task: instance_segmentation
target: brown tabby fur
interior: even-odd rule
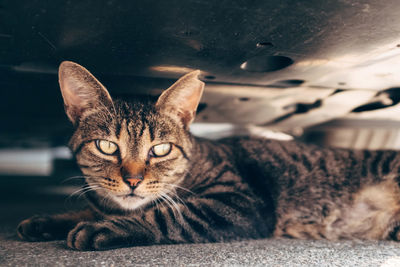
[[[129,102],[113,100],[105,88],[86,69],[72,62],[64,62],[60,67],[60,84],[67,114],[76,129],[69,144],[85,177],[85,191],[91,207],[85,211],[49,216],[35,216],[20,223],[17,233],[22,239],[33,241],[67,238],[68,247],[81,250],[106,249],[115,247],[167,243],[189,243],[225,241],[250,238],[285,237],[308,239],[399,239],[400,201],[398,174],[400,169],[400,153],[393,151],[357,151],[324,148],[291,141],[284,142],[246,137],[231,138],[216,142],[197,138],[191,135],[188,130],[201,97],[204,84],[196,78],[200,72],[192,72],[182,78],[160,96],[156,103],[145,99]],[[103,154],[96,144],[96,140],[108,140],[118,145],[118,150],[112,155]],[[156,144],[173,144],[170,153],[160,157],[155,156],[152,149]],[[130,186],[129,178],[141,182],[135,187]]]

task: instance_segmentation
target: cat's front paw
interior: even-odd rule
[[[79,223],[76,227],[69,232],[67,240],[67,245],[71,248],[79,250],[102,250],[125,246],[122,234],[117,232],[112,229],[116,227],[112,223],[107,221],[101,222],[83,222]]]
[[[18,225],[17,229],[17,233],[19,237],[23,240],[32,241],[47,241],[57,239],[60,237],[56,235],[55,236],[54,231],[52,231],[54,223],[52,218],[49,216],[34,216],[30,218],[23,221]]]

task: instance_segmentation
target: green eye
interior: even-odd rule
[[[118,146],[114,143],[106,140],[96,140],[95,143],[98,150],[104,154],[108,155],[112,155],[118,150]]]
[[[157,157],[162,157],[167,155],[171,152],[172,146],[170,143],[164,143],[162,144],[156,145],[152,147],[151,151],[154,156]]]

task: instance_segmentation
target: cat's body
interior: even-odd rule
[[[225,241],[250,238],[285,237],[321,239],[397,239],[397,230],[400,220],[400,191],[397,178],[400,166],[400,153],[393,151],[356,151],[323,148],[290,141],[286,142],[244,137],[227,139],[216,142],[193,137],[188,130],[201,96],[203,85],[197,78],[198,73],[188,74],[161,95],[156,103],[112,101],[108,93],[94,77],[79,65],[67,61],[60,69],[60,83],[66,107],[67,114],[76,127],[70,146],[86,179],[87,188],[91,189],[86,195],[90,204],[90,209],[80,212],[51,216],[37,216],[22,222],[18,228],[19,237],[29,240],[48,240],[67,237],[69,247],[80,249],[106,249],[114,247],[168,243],[191,243]]]

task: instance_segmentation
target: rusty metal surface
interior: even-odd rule
[[[325,115],[319,112],[318,107],[323,111],[327,97],[338,89],[360,91],[360,97],[352,96],[346,108],[335,112],[341,116],[371,101],[377,92],[399,87],[400,83],[400,6],[396,0],[343,0],[313,1],[271,0],[267,1],[225,0],[166,0],[130,1],[115,0],[103,1],[86,0],[52,1],[16,1],[4,0],[0,6],[0,110],[1,136],[35,136],[36,140],[49,132],[50,139],[64,139],[59,135],[69,126],[63,113],[56,75],[58,64],[63,60],[75,61],[87,67],[107,86],[113,96],[133,96],[139,94],[158,94],[182,74],[193,69],[200,69],[207,84],[198,121],[205,122],[268,125],[277,120],[276,128],[290,131],[297,127],[306,127],[320,122]],[[300,111],[301,120],[294,119]],[[285,122],[286,116],[293,119]]]

